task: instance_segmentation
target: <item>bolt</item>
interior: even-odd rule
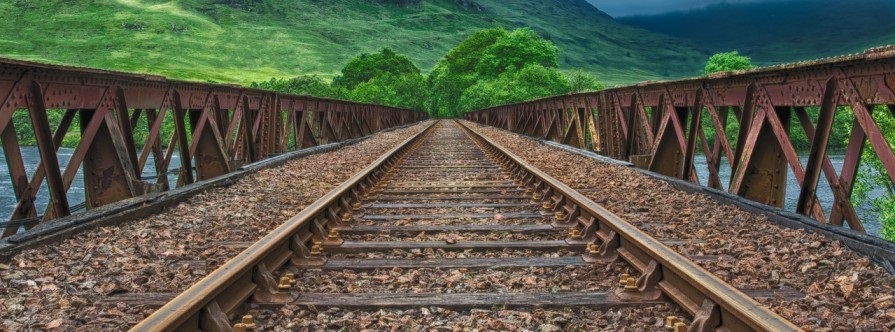
[[[295,278],[295,277],[294,273],[290,272],[288,272],[283,275],[288,278],[290,282],[290,285],[294,286],[295,284],[296,286],[297,281]]]
[[[566,217],[563,211],[556,211],[554,215],[554,217],[557,221],[561,221],[565,220],[565,216]]]
[[[341,221],[344,223],[350,223],[352,219],[351,214],[347,212],[345,212],[342,216],[342,217]]]
[[[627,280],[630,276],[629,274],[625,273],[624,273],[620,275],[619,284],[619,286],[625,286],[627,282]]]
[[[279,281],[278,286],[278,290],[281,292],[288,292],[292,286],[292,281],[286,276],[282,276]]]
[[[592,255],[596,255],[599,254],[599,246],[598,246],[594,243],[588,243],[587,248],[587,250],[588,254]]]
[[[535,194],[534,193],[532,197],[533,199],[534,200],[541,200],[543,198],[540,194],[536,193]]]
[[[681,322],[676,322],[674,325],[673,331],[676,332],[686,332],[688,329],[687,325],[685,323]]]
[[[322,255],[322,247],[320,244],[316,243],[314,243],[311,248],[310,253],[310,255],[314,257],[318,257]]]
[[[542,208],[546,210],[548,210],[552,208],[552,204],[549,202],[543,202],[542,204]]]
[[[246,315],[242,317],[242,321],[241,322],[245,327],[246,330],[252,330],[256,329],[256,325],[254,321],[253,316],[249,315]]]
[[[233,326],[233,332],[245,332],[247,331],[245,325],[242,323],[238,323]]]
[[[638,290],[636,278],[630,277],[626,279],[626,282],[624,288],[625,291],[636,291]]]
[[[358,200],[358,202],[354,202],[352,205],[352,209],[356,211],[361,209],[361,204]]]
[[[571,239],[575,240],[579,240],[582,239],[581,231],[575,228],[571,228],[569,231],[569,235]]]
[[[673,331],[675,328],[675,324],[681,320],[676,316],[667,316],[665,322],[665,326],[664,326],[667,331]]]
[[[327,237],[328,240],[333,241],[337,241],[341,238],[339,238],[340,235],[338,230],[332,229],[331,229],[328,234]]]

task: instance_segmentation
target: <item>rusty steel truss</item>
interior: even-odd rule
[[[148,193],[169,190],[168,173],[175,173],[177,187],[229,173],[242,165],[294,150],[360,137],[385,129],[424,120],[425,113],[382,106],[285,94],[241,87],[168,80],[163,77],[55,66],[0,59],[0,128],[4,128],[0,135],[13,184],[12,189],[18,202],[1,236],[13,236],[21,227],[30,228],[40,222],[70,215],[74,206],[66,197],[79,169],[83,168],[86,210]],[[13,118],[15,112],[27,112],[40,154],[40,163],[29,176],[24,164]],[[66,167],[61,169],[57,154],[63,139],[70,130],[80,130],[80,139]],[[39,211],[36,202],[38,190],[45,180],[50,202],[45,211]],[[149,182],[141,177],[150,157],[154,161],[156,177]],[[53,129],[48,118],[48,109],[63,112],[61,123]],[[166,118],[175,125],[170,137],[162,137],[162,128]],[[134,128],[141,123],[148,128],[146,137],[135,137]],[[176,152],[183,166],[177,171],[168,169]],[[76,119],[81,128],[71,128]]]
[[[642,168],[700,184],[693,161],[699,152],[705,155],[709,175],[707,186],[722,189],[751,200],[777,207],[784,207],[788,167],[801,187],[796,212],[833,225],[847,225],[855,231],[864,232],[863,224],[857,215],[851,198],[863,150],[867,144],[882,164],[890,180],[895,181],[895,156],[872,113],[881,104],[891,116],[895,116],[895,48],[870,49],[862,54],[740,72],[715,74],[708,77],[666,82],[652,82],[589,93],[559,96],[487,109],[465,114],[468,120],[593,151],[612,158],[629,161]],[[841,171],[837,171],[827,153],[835,113],[849,110],[854,114]],[[791,129],[794,124],[803,129],[811,145],[807,163],[803,164],[793,144]],[[829,214],[821,207],[816,194],[821,174],[829,184],[835,199]],[[738,140],[730,139],[724,129],[729,120],[739,123]],[[722,179],[719,170],[722,162],[731,168],[731,177]],[[706,130],[711,128],[718,134],[712,139],[707,139]],[[808,107],[820,107],[819,115],[811,116]]]

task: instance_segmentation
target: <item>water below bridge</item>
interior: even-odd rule
[[[7,167],[0,167],[0,216],[5,220],[12,212],[17,202],[13,192],[11,180]],[[879,235],[881,228],[877,213],[873,210],[871,204],[860,204],[855,207],[856,211],[863,221],[866,229],[869,234]],[[82,170],[79,170],[73,183],[67,195],[71,206],[85,201],[83,183]],[[786,205],[785,210],[794,212],[799,192],[799,186],[790,169],[788,177]],[[28,174],[32,174],[40,159],[39,150],[35,147],[21,147],[22,154]],[[821,177],[818,192],[818,198],[828,214],[833,201],[833,195],[824,177]],[[709,176],[704,156],[697,156],[696,167],[701,183],[706,186]],[[37,197],[37,211],[43,211],[48,203],[47,187],[44,181]],[[155,179],[154,159],[150,156],[142,175],[143,179]],[[73,149],[61,148],[58,154],[60,164],[63,170],[73,153]],[[723,182],[730,177],[730,169],[725,159],[721,163],[720,176]],[[841,155],[834,155],[829,157],[837,171],[841,170],[845,157]],[[169,169],[173,170],[180,167],[179,159],[175,153]],[[883,190],[879,188],[870,193],[870,197],[876,197],[883,194]],[[176,174],[170,174],[168,180],[171,187],[175,186]],[[5,154],[0,154],[0,162],[6,164]],[[807,156],[802,156],[803,165],[807,163]]]

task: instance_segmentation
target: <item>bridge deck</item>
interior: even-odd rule
[[[376,136],[349,148],[296,160],[284,166],[262,171],[227,187],[212,189],[159,214],[113,227],[105,227],[83,232],[57,244],[25,250],[0,267],[0,304],[7,309],[0,316],[8,328],[22,327],[30,321],[102,330],[119,330],[131,326],[175,294],[191,285],[403,139],[422,129],[422,125]],[[747,212],[737,206],[722,204],[708,196],[683,192],[668,183],[621,166],[606,164],[502,131],[473,125],[479,132],[503,144],[530,163],[581,192],[736,287],[741,288],[799,326],[840,328],[889,329],[895,327],[895,279],[836,241],[804,230],[785,228],[768,221],[768,215]],[[522,227],[514,234],[507,230],[528,219],[517,210],[524,207],[513,185],[485,182],[481,175],[494,170],[458,166],[449,168],[470,180],[485,184],[480,188],[466,187],[475,200],[468,202],[441,187],[442,182],[415,183],[391,179],[401,189],[384,187],[375,201],[364,207],[377,215],[342,235],[350,241],[385,241],[404,226],[407,238],[445,232],[480,241],[518,240],[552,230],[544,226]],[[357,322],[371,328],[394,326],[423,326],[435,328],[456,323],[495,329],[553,325],[559,327],[580,326],[580,312],[568,309],[505,310],[498,308],[464,310],[468,305],[488,301],[488,295],[441,297],[423,294],[414,296],[422,303],[452,299],[460,308],[412,307],[407,298],[368,299],[364,301],[395,301],[397,309],[363,310],[372,304],[343,295],[333,301],[350,301],[359,308],[348,310],[303,307],[332,300],[318,293],[312,297],[255,318],[260,320],[287,315],[294,327]],[[560,284],[565,269],[582,274],[568,256],[528,261],[521,259],[501,259],[507,270],[477,272],[472,281],[499,285],[517,273],[525,284],[524,275],[556,270],[554,276]],[[460,229],[414,216],[434,215],[426,205],[399,206],[413,214],[389,215],[409,194],[424,198],[425,204],[450,204],[455,217],[475,220],[480,214],[501,222]],[[338,280],[360,277],[342,270],[352,268],[345,260],[334,259],[319,271],[327,282],[306,287],[344,287]],[[408,270],[374,270],[383,261],[368,260],[370,281],[382,278],[381,287],[421,278],[407,275]],[[629,315],[640,310],[636,307],[601,313],[606,319],[588,328],[614,329],[615,315]],[[516,306],[528,300],[556,301],[550,297],[519,296],[492,295]],[[408,174],[445,174],[436,167],[407,167]],[[358,248],[349,242],[345,256],[360,250],[407,250],[382,246]],[[591,290],[600,296],[566,299],[600,304],[603,286]],[[435,269],[427,280],[451,280],[456,275]],[[415,269],[418,263],[405,256],[403,269]],[[491,204],[469,212],[470,204],[484,200]],[[475,238],[483,234],[501,233],[504,238]],[[534,272],[521,266],[549,269]],[[425,264],[438,267],[441,261],[433,260]],[[142,300],[132,294],[151,294]],[[450,246],[441,242],[434,251]],[[549,245],[554,237],[539,240]],[[821,301],[827,305],[805,305]]]

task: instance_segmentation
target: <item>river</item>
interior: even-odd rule
[[[0,166],[0,214],[3,220],[7,220],[17,204],[8,167]],[[83,185],[83,168],[79,168],[67,194],[69,205],[72,206],[85,202],[85,195]],[[29,146],[20,147],[26,171],[30,179],[40,160],[40,155],[37,147]],[[44,212],[49,200],[48,188],[45,181],[43,181],[36,197],[36,203],[39,213]],[[75,149],[65,148],[60,148],[57,156],[62,171],[66,167]],[[141,176],[145,179],[155,177],[155,166],[154,159],[151,154]],[[179,158],[175,153],[168,169],[175,169],[181,167]],[[173,188],[176,183],[176,174],[168,174],[169,185]],[[5,154],[0,154],[0,165],[7,165]]]
[[[17,203],[13,192],[11,180],[7,167],[0,167],[0,214],[5,220],[9,216]],[[860,204],[854,208],[861,218],[868,233],[878,236],[881,229],[881,225],[876,214],[869,204]],[[83,184],[82,169],[79,169],[75,179],[67,194],[71,206],[85,201]],[[789,171],[785,209],[789,211],[794,211],[799,193],[799,187],[790,169]],[[833,194],[823,175],[817,190],[818,198],[828,215],[833,201]],[[28,175],[32,174],[40,159],[37,147],[21,147],[22,154]],[[697,156],[696,163],[697,172],[703,185],[707,185],[708,173],[705,156]],[[43,211],[48,203],[47,185],[44,181],[37,196],[37,205],[38,211]],[[72,155],[74,149],[61,148],[58,154],[60,166],[64,169]],[[724,159],[721,163],[720,175],[726,189],[728,179],[730,178],[730,168]],[[154,159],[150,156],[142,175],[145,178],[155,176]],[[829,156],[838,173],[843,164],[844,155]],[[180,167],[179,159],[175,153],[169,169],[174,169]],[[172,173],[169,177],[169,184],[173,187],[177,177]],[[883,194],[882,188],[870,193],[870,197]],[[0,155],[2,164],[6,164],[5,155]],[[803,165],[807,164],[807,156],[802,156]]]

